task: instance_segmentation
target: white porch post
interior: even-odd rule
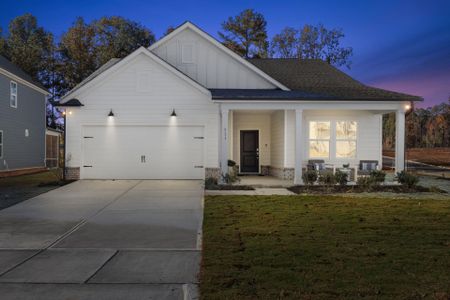
[[[396,129],[395,152],[395,173],[400,172],[404,170],[405,166],[405,113],[403,109],[396,110]]]
[[[303,150],[303,114],[303,110],[296,109],[295,112],[295,165],[294,184],[298,185],[303,184],[302,175]]]
[[[221,149],[220,154],[220,165],[221,173],[224,174],[228,173],[228,136],[229,114],[229,110],[224,108],[221,108],[221,120],[220,141],[220,145]]]

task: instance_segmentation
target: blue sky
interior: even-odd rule
[[[359,80],[367,84],[423,96],[426,102],[420,106],[426,106],[449,100],[450,93],[450,1],[439,0],[379,1],[352,0],[330,1],[319,0],[311,1],[239,1],[235,0],[219,1],[202,1],[100,0],[59,1],[31,0],[1,0],[0,5],[0,25],[5,31],[10,20],[19,15],[29,12],[36,16],[40,24],[50,31],[58,38],[71,24],[77,16],[82,16],[87,21],[104,16],[119,15],[141,23],[152,30],[159,39],[168,26],[176,26],[186,20],[190,20],[215,37],[222,21],[246,8],[253,8],[264,15],[268,23],[268,30],[270,37],[286,26],[299,27],[306,23],[311,24],[323,23],[327,27],[335,27],[342,28],[345,34],[344,45],[354,47],[353,63],[351,69],[345,71]]]

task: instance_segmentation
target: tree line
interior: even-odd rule
[[[86,23],[83,18],[79,17],[73,23],[56,42],[54,35],[38,24],[37,18],[29,13],[17,17],[10,22],[8,32],[4,34],[0,31],[0,53],[33,77],[37,81],[41,83],[51,92],[53,100],[56,100],[79,83],[102,65],[112,58],[123,58],[140,46],[149,47],[155,40],[155,36],[151,30],[134,21],[117,16],[105,17]],[[224,45],[235,51],[244,57],[256,57],[311,58],[322,59],[337,66],[350,65],[351,48],[344,48],[339,46],[343,35],[342,31],[335,29],[328,30],[322,25],[315,26],[307,25],[299,29],[289,28],[284,29],[269,42],[267,31],[267,23],[263,15],[251,9],[247,9],[223,22],[222,29],[218,34]],[[169,33],[175,29],[170,25],[165,34]]]
[[[406,114],[406,144],[407,148],[421,148],[450,147],[450,98],[447,103],[442,103],[426,108],[417,108]],[[395,146],[395,113],[384,115],[383,122],[383,149],[393,149]]]

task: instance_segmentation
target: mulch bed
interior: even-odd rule
[[[250,186],[244,185],[213,185],[215,186],[211,186],[205,187],[205,190],[254,190],[254,188]]]
[[[349,186],[331,186],[316,185],[312,186],[292,186],[287,189],[297,194],[323,194],[346,193],[352,193],[375,192],[407,193],[430,192],[446,193],[446,192],[436,187],[430,188],[421,186],[417,186],[412,188],[408,188],[400,185],[396,186],[381,185],[368,188],[363,187],[355,185]]]

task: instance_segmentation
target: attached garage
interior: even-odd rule
[[[83,149],[82,178],[90,179],[204,179],[204,128],[200,126],[115,126],[83,126]]]

